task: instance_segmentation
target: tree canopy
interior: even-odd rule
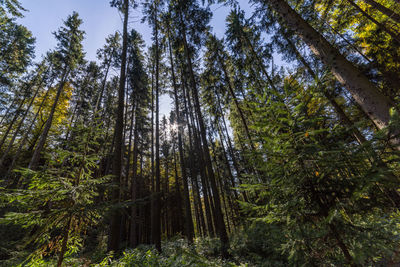
[[[400,2],[396,0],[314,0],[250,0],[251,10],[241,7],[242,1],[150,0],[140,1],[118,0],[109,1],[110,7],[121,13],[121,30],[109,35],[98,47],[96,61],[88,61],[84,52],[83,20],[76,11],[60,22],[61,26],[52,33],[58,44],[39,59],[34,59],[35,39],[29,29],[17,22],[17,18],[30,15],[17,0],[0,0],[0,236],[0,266],[395,266],[399,264],[400,216],[400,105]],[[148,44],[130,21],[135,9],[142,11],[141,21],[151,28],[152,39]],[[225,8],[225,34],[215,34],[211,19],[216,8]],[[170,114],[163,114],[160,105],[171,104]]]

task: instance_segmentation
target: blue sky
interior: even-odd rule
[[[95,60],[96,50],[102,46],[107,36],[122,28],[122,23],[121,18],[117,10],[109,6],[109,0],[20,0],[22,6],[28,10],[24,15],[26,16],[18,21],[24,25],[32,32],[36,39],[36,51],[37,59],[47,51],[55,47],[56,42],[52,33],[58,29],[62,24],[63,20],[74,11],[78,12],[83,21],[82,27],[86,34],[84,42],[84,47],[87,60]],[[211,23],[214,31],[219,37],[223,37],[225,29],[225,19],[229,11],[229,7],[225,7],[221,5],[214,5],[210,7],[214,14]],[[131,10],[129,27],[134,28],[141,33],[146,43],[150,43],[151,31],[147,25],[140,22],[141,14],[141,10]],[[248,12],[251,8],[247,0],[241,0],[241,5],[244,10]]]
[[[17,20],[22,24],[26,26],[33,34],[36,39],[36,60],[40,60],[41,56],[50,50],[55,48],[56,42],[52,32],[54,32],[62,25],[64,20],[74,11],[78,12],[83,22],[82,29],[86,32],[85,39],[83,43],[87,60],[96,60],[96,50],[103,46],[106,37],[118,30],[122,30],[122,20],[120,15],[116,8],[111,8],[109,4],[109,0],[20,0],[20,2],[27,11],[24,18]],[[223,37],[225,30],[225,20],[230,8],[220,5],[211,6],[213,17],[211,23],[214,32],[219,37]],[[147,25],[140,22],[142,16],[140,9],[131,10],[129,28],[133,28],[140,32],[148,45],[151,41],[151,30]],[[162,114],[168,114],[171,108],[170,104],[171,100],[165,96],[160,100],[160,110]],[[241,8],[250,14],[251,8],[247,0],[239,0]]]

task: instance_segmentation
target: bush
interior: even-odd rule
[[[261,220],[255,220],[244,227],[244,229],[233,235],[231,239],[231,254],[239,260],[246,260],[257,266],[287,266],[287,255],[282,252],[282,245],[284,242],[282,228],[275,224],[270,224],[266,223]]]

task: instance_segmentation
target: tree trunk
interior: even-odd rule
[[[178,146],[179,152],[180,166],[183,182],[183,191],[185,215],[185,227],[186,235],[190,244],[193,242],[193,237],[194,231],[193,220],[191,210],[189,192],[188,185],[188,181],[185,164],[183,147],[182,138],[183,129],[182,124],[179,106],[178,91],[178,87],[176,81],[172,52],[171,43],[170,37],[168,37],[169,53],[172,79],[174,91],[175,105],[175,110],[177,118],[178,128]],[[169,27],[168,32],[169,34]]]
[[[63,259],[64,261],[64,256],[67,250],[67,247],[69,235],[70,226],[72,221],[72,217],[70,217],[64,230],[63,237],[62,245],[59,256],[57,264],[57,267],[61,267],[62,265]]]
[[[227,69],[220,55],[220,51],[217,51],[218,55],[218,57],[217,57],[223,71],[228,88],[229,93],[234,101],[234,103],[237,109],[241,119],[243,126],[244,126],[247,137],[253,150],[255,150],[255,147],[250,134],[246,119],[237,99],[237,98],[234,92],[232,82],[231,84],[231,79],[227,71]]]
[[[359,6],[351,0],[347,0],[347,2],[357,10],[364,16],[372,22],[378,27],[384,31],[388,34],[399,44],[400,44],[400,36],[393,32],[389,29],[383,24],[379,22],[370,15]]]
[[[137,200],[138,194],[138,180],[137,171],[138,151],[139,153],[138,146],[139,142],[138,140],[139,134],[138,130],[139,124],[139,120],[137,117],[135,120],[134,134],[133,155],[133,160],[132,165],[133,171],[131,185],[131,198],[133,202]],[[134,249],[139,244],[138,233],[137,217],[138,209],[136,204],[134,204],[131,209],[131,219],[130,240],[130,244]]]
[[[374,0],[365,0],[363,1],[370,5],[374,8],[378,10],[383,14],[387,16],[393,20],[394,21],[400,24],[400,14],[397,13],[382,5]]]
[[[198,120],[200,128],[200,134],[203,145],[203,151],[206,163],[207,174],[209,178],[214,199],[216,223],[218,235],[219,235],[222,245],[222,256],[227,258],[228,254],[229,242],[222,213],[220,196],[219,195],[211,162],[211,158],[208,146],[208,141],[206,135],[206,130],[200,106],[198,93],[191,59],[186,38],[186,32],[183,21],[181,16],[182,33],[184,48],[188,65],[189,74],[191,79],[191,85],[193,93],[194,105],[196,112],[198,116]]]
[[[160,196],[160,161],[159,140],[160,142],[159,133],[159,75],[159,55],[158,30],[157,11],[158,7],[156,3],[155,10],[156,8],[154,21],[155,25],[155,89],[155,98],[156,96],[155,105],[156,110],[155,119],[156,126],[155,133],[155,190],[153,190],[152,207],[152,240],[157,250],[161,252],[161,219]]]
[[[38,167],[38,164],[40,159],[41,153],[44,147],[49,132],[52,124],[52,122],[57,105],[65,84],[69,74],[70,71],[67,66],[63,73],[62,78],[55,97],[50,113],[43,130],[38,143],[35,150],[30,162],[28,168],[34,170]]]
[[[125,91],[126,69],[128,39],[129,0],[124,0],[124,4],[123,8],[124,12],[123,41],[119,86],[118,95],[118,105],[116,115],[116,122],[114,135],[115,139],[113,161],[113,168],[114,182],[117,186],[117,188],[113,190],[112,196],[114,201],[119,201],[120,195],[120,188],[122,165],[122,154],[124,119],[124,105]],[[111,219],[110,232],[108,251],[119,251],[121,216],[119,210],[115,210]]]
[[[322,60],[323,63],[330,67],[337,80],[350,92],[355,100],[361,107],[364,111],[380,129],[384,128],[389,125],[390,116],[389,112],[392,106],[390,102],[366,76],[350,62],[320,34],[315,30],[283,0],[264,0],[269,4],[272,9],[276,11],[281,19],[286,22],[290,29],[297,33],[310,48],[313,53]],[[400,141],[400,137],[392,138],[392,142],[399,150]],[[397,135],[398,131],[391,134]]]
[[[0,149],[1,149],[7,138],[9,133],[14,125],[14,124],[17,120],[20,114],[22,107],[26,100],[27,96],[25,96],[21,101],[19,105],[16,110],[12,120],[8,126],[0,142]]]
[[[26,118],[27,114],[28,114],[35,99],[41,88],[42,83],[40,83],[37,88],[34,94],[20,121],[15,131],[14,132],[13,136],[8,145],[6,149],[3,153],[2,157],[0,159],[0,166],[2,166],[4,160],[10,151],[17,136]]]
[[[32,130],[32,129],[41,110],[48,96],[49,92],[49,90],[47,90],[45,95],[44,96],[36,113],[29,126],[27,131],[25,133],[22,141],[21,141],[16,153],[15,154],[10,165],[9,166],[6,177],[7,176],[10,174],[14,167],[17,160],[18,159],[23,147],[27,141],[29,136],[29,134]],[[18,179],[17,181],[12,182],[16,185],[18,183]]]
[[[207,185],[205,179],[204,167],[205,165],[203,157],[199,139],[195,131],[193,113],[192,109],[188,107],[191,106],[189,92],[185,89],[184,82],[181,81],[184,97],[184,102],[186,113],[186,119],[188,126],[189,141],[190,151],[192,155],[190,158],[190,165],[191,175],[192,179],[197,179],[197,173],[195,170],[195,164],[194,160],[196,155],[198,157],[198,161],[200,165],[199,169],[202,187],[203,198],[204,202],[208,233],[211,236],[215,236],[214,227],[211,212],[211,205],[209,201],[209,195]],[[182,74],[182,81],[183,81],[183,72]],[[194,151],[196,147],[196,152]],[[189,104],[186,102],[189,101]]]

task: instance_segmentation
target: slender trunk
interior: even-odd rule
[[[132,151],[132,138],[134,134],[134,129],[133,131],[135,121],[134,123],[135,113],[135,103],[132,103],[131,114],[130,126],[129,133],[129,139],[127,156],[126,169],[126,182],[124,186],[128,188],[129,181],[130,175],[130,163]],[[132,102],[134,102],[133,100]]]
[[[175,151],[176,151],[175,146],[175,142],[174,144],[173,150],[174,166],[175,180],[176,200],[176,204],[174,209],[175,211],[174,218],[172,224],[172,228],[173,234],[177,234],[178,232],[182,232],[183,221],[182,214],[183,214],[182,201],[180,185],[180,181],[178,172],[177,161],[177,157]]]
[[[233,174],[231,168],[231,164],[230,164],[227,156],[227,152],[225,148],[224,141],[225,137],[224,136],[221,128],[218,121],[217,122],[217,126],[220,139],[221,149],[222,147],[223,156],[227,166],[226,167],[227,171],[228,170],[229,177],[231,182],[231,186],[234,188],[232,190],[236,199],[238,199],[238,195],[236,189],[235,190],[236,185]]]
[[[161,252],[161,219],[160,196],[160,167],[159,134],[159,77],[159,55],[158,30],[157,11],[158,7],[156,3],[155,9],[156,9],[154,21],[155,25],[155,95],[156,99],[155,104],[156,112],[155,121],[156,125],[155,134],[155,189],[153,192],[154,195],[152,204],[152,240],[155,245],[156,249]]]
[[[198,115],[198,120],[200,128],[200,134],[202,141],[207,173],[209,178],[214,199],[216,223],[218,235],[219,235],[222,245],[222,256],[227,258],[228,254],[227,250],[229,247],[229,241],[226,230],[224,220],[222,215],[221,202],[216,183],[214,173],[211,162],[211,158],[208,146],[208,141],[206,135],[206,130],[200,106],[198,93],[191,59],[186,38],[186,32],[183,21],[181,16],[182,35],[183,37],[184,48],[188,65],[188,68],[191,80],[191,85],[193,92],[194,104],[196,112]]]
[[[70,226],[71,227],[72,218],[71,215],[64,230],[63,237],[63,239],[61,248],[60,253],[58,258],[57,267],[61,267],[62,265],[63,259],[64,261],[64,256],[67,250],[67,247],[69,235]]]
[[[364,16],[372,22],[378,27],[384,31],[388,34],[399,44],[400,44],[400,36],[393,32],[384,25],[383,24],[379,22],[370,15],[354,2],[352,1],[354,0],[347,0],[347,2],[357,10]]]
[[[393,11],[379,3],[374,0],[365,0],[363,1],[370,5],[374,8],[378,10],[383,14],[387,16],[397,23],[400,23],[400,14],[397,13]]]
[[[18,118],[20,114],[22,107],[24,104],[26,100],[27,96],[25,96],[21,101],[19,105],[16,110],[12,120],[8,126],[4,134],[3,135],[2,139],[0,141],[0,149],[1,149],[7,138],[11,130]]]
[[[29,136],[29,133],[31,133],[33,127],[40,112],[43,107],[43,106],[47,99],[49,92],[49,90],[47,90],[45,95],[44,96],[36,113],[29,126],[28,129],[25,134],[22,141],[21,141],[16,153],[15,154],[10,165],[9,166],[6,177],[7,176],[10,174],[14,167],[17,160],[18,159],[23,147],[27,141]],[[18,180],[13,182],[15,183],[13,184],[18,184]],[[50,84],[50,86],[49,89],[51,86]]]
[[[39,84],[34,94],[19,123],[14,133],[12,138],[9,143],[6,149],[3,153],[2,157],[0,159],[0,165],[1,167],[4,161],[4,160],[10,151],[17,136],[26,118],[27,114],[28,114],[35,99],[41,88],[41,84]]]
[[[184,93],[184,102],[186,113],[186,119],[188,126],[189,142],[191,154],[198,156],[198,161],[200,165],[199,169],[202,188],[203,197],[205,209],[208,233],[209,235],[214,236],[215,234],[213,222],[211,213],[211,209],[209,199],[209,195],[207,186],[205,178],[204,167],[205,165],[203,157],[199,138],[198,138],[196,133],[192,124],[194,124],[193,112],[191,108],[190,97],[187,90],[185,90],[184,82],[182,82],[182,88]],[[190,167],[192,179],[196,179],[197,175],[195,171],[195,167],[194,156],[190,157],[191,169]],[[196,154],[194,148],[195,147],[198,154]],[[184,76],[182,72],[182,81]],[[189,123],[191,119],[192,123]],[[190,113],[190,118],[188,117]],[[189,101],[189,103],[186,102]]]
[[[256,59],[261,71],[265,76],[267,78],[268,84],[274,91],[278,93],[278,91],[275,85],[275,84],[265,68],[264,64],[262,60],[259,56],[259,55],[254,48],[253,44],[251,42],[244,32],[243,31],[243,36],[245,43],[247,43],[249,49],[254,58]]]
[[[131,187],[131,197],[133,202],[137,200],[138,194],[138,181],[137,170],[138,152],[139,152],[138,148],[139,140],[138,141],[139,133],[138,129],[139,125],[139,120],[137,117],[135,120],[134,134],[133,155],[132,169],[133,168],[132,172],[133,172],[132,176]],[[137,218],[138,208],[136,204],[134,204],[131,209],[131,219],[130,240],[130,244],[134,249],[139,244],[138,235],[138,231]]]
[[[70,71],[67,66],[63,73],[62,78],[55,97],[50,113],[43,130],[38,143],[35,150],[30,162],[28,168],[34,170],[38,167],[38,164],[40,159],[41,153],[44,147],[49,132],[52,124],[52,122],[57,105],[65,84],[69,74]]]
[[[183,182],[183,191],[185,214],[185,227],[186,235],[190,244],[193,242],[193,231],[194,233],[193,221],[190,204],[189,192],[188,185],[188,181],[185,164],[183,146],[182,139],[183,127],[181,119],[179,104],[178,93],[178,87],[176,81],[173,58],[172,54],[171,41],[168,37],[169,53],[172,79],[174,91],[175,106],[175,110],[177,118],[178,128],[178,146],[179,152],[180,166]],[[169,27],[168,30],[169,33]]]
[[[96,102],[94,113],[96,116],[96,113],[99,109],[103,98],[104,92],[105,89],[108,76],[109,70],[111,66],[111,58],[108,62],[102,83],[101,89],[100,93]],[[112,53],[113,55],[114,51],[114,49]]]
[[[12,101],[8,108],[6,110],[0,122],[0,127],[1,127],[6,117],[7,119],[9,116],[10,111],[12,107],[14,107],[15,104],[20,96],[19,94],[15,96]]]
[[[218,59],[224,74],[225,79],[228,86],[228,91],[232,98],[240,116],[243,125],[248,139],[253,150],[255,150],[255,147],[251,137],[247,122],[243,112],[240,106],[236,96],[234,92],[232,82],[231,84],[231,79],[229,75],[226,67],[219,53],[219,51],[217,51],[218,55]]]
[[[124,13],[123,42],[119,85],[118,96],[118,105],[116,115],[116,122],[114,135],[115,139],[113,161],[113,168],[114,182],[117,186],[117,188],[113,190],[112,196],[114,201],[119,201],[120,197],[120,188],[122,165],[122,154],[124,119],[124,103],[125,91],[126,69],[128,39],[128,31],[129,5],[129,0],[124,0],[124,8],[123,6]],[[110,237],[108,251],[118,251],[120,243],[120,234],[121,216],[119,210],[115,210],[111,219],[110,232]]]

